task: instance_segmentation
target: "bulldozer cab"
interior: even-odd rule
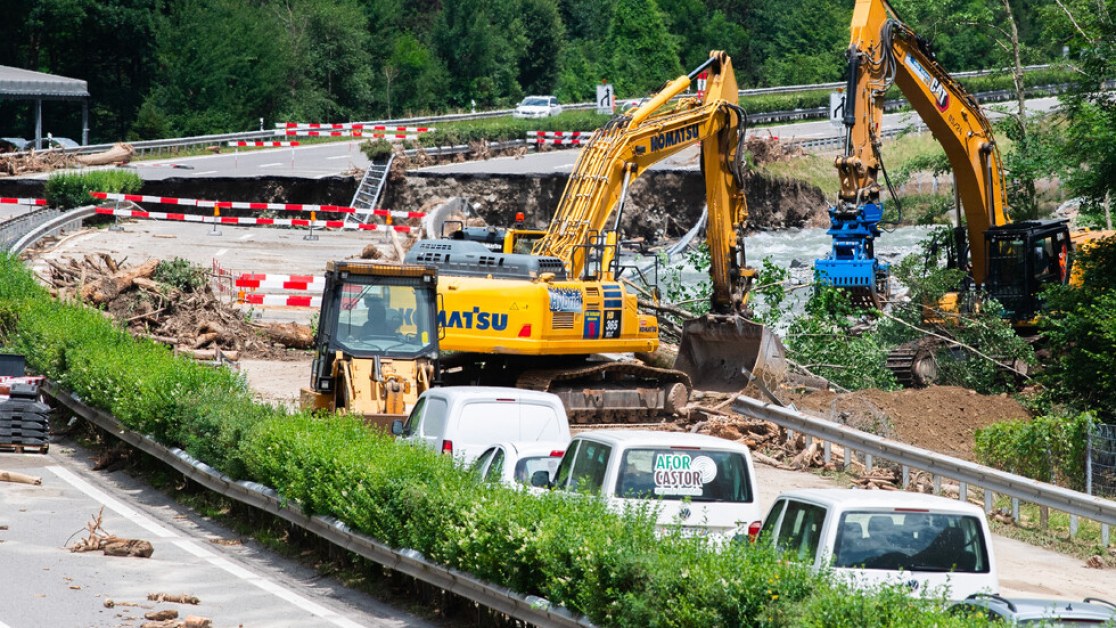
[[[1005,315],[1018,327],[1032,324],[1042,309],[1041,292],[1047,285],[1066,283],[1070,274],[1070,253],[1072,249],[1067,222],[1058,221],[1030,221],[1015,223],[990,229],[986,233],[988,259],[985,291],[1005,308]]]
[[[358,411],[367,415],[400,414],[407,401],[415,397],[435,379],[439,345],[437,317],[436,271],[421,266],[377,264],[362,262],[332,262],[327,265],[326,278],[315,343],[316,356],[313,362],[310,387],[303,406]],[[401,395],[394,408],[387,403],[396,387]]]

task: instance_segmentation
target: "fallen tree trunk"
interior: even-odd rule
[[[120,164],[130,162],[135,150],[130,144],[122,143],[116,143],[113,147],[105,151],[88,155],[81,155],[76,158],[79,163],[87,166]]]
[[[149,278],[153,275],[160,260],[152,259],[139,266],[119,271],[112,275],[82,287],[81,292],[83,300],[99,305],[105,304],[112,301],[123,292],[132,287],[137,278]]]
[[[260,327],[264,334],[271,340],[290,348],[301,349],[308,349],[313,346],[314,340],[312,329],[308,326],[292,322],[288,323],[266,325]]]

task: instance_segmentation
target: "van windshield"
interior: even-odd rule
[[[753,498],[746,460],[740,453],[710,450],[684,450],[668,448],[629,449],[624,454],[618,474],[615,493],[617,497],[674,500],[688,498],[693,501],[730,502],[752,502]]]
[[[979,520],[975,517],[956,514],[925,512],[851,512],[842,515],[834,549],[834,567],[932,572],[983,573],[989,572],[988,554]]]

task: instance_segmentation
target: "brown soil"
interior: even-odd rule
[[[792,401],[801,410],[883,436],[934,451],[972,461],[975,430],[1000,421],[1031,418],[1030,414],[1020,403],[1006,395],[986,396],[960,387],[940,386],[923,389],[907,389],[895,392],[887,392],[873,389],[846,393],[818,391],[790,395]]]

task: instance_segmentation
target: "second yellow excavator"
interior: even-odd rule
[[[639,108],[613,117],[582,150],[547,230],[528,254],[493,252],[479,242],[449,239],[420,241],[409,251],[405,262],[438,269],[439,323],[442,327],[443,373],[445,382],[508,385],[552,391],[561,396],[572,419],[583,422],[633,421],[641,417],[678,412],[685,406],[691,386],[737,392],[754,374],[777,380],[785,368],[781,343],[767,329],[743,317],[754,272],[746,266],[742,239],[748,215],[743,189],[745,113],[738,105],[738,90],[729,56],[716,50],[701,67],[672,81]],[[675,368],[654,368],[635,361],[608,358],[601,355],[656,351],[659,343],[657,318],[639,312],[637,295],[620,279],[618,232],[629,184],[650,166],[695,144],[700,144],[708,210],[706,241],[710,250],[712,287],[711,314],[687,322]],[[700,73],[708,73],[705,93],[699,97],[682,95]],[[503,250],[518,250],[511,242]]]

